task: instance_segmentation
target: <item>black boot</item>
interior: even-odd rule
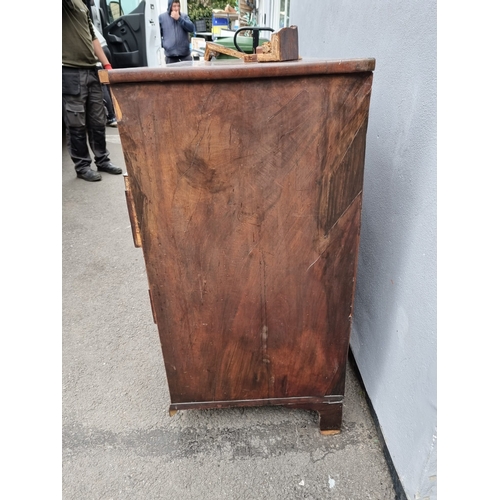
[[[112,174],[119,174],[123,173],[121,168],[114,165],[111,162],[106,165],[97,167],[98,171],[101,171],[106,172]]]
[[[77,172],[77,177],[92,182],[99,181],[103,178],[102,177],[99,173],[89,168],[89,169],[79,172]]]

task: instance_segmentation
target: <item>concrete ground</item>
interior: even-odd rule
[[[396,498],[391,477],[364,394],[352,366],[348,367],[342,433],[335,436],[321,436],[316,413],[276,407],[179,411],[173,418],[168,415],[169,394],[157,330],[152,318],[142,250],[134,247],[125,199],[123,177],[103,173],[103,180],[93,184],[77,178],[63,140],[62,162],[63,342],[62,358],[63,402],[62,499],[67,500],[139,500],[304,499],[387,500]],[[112,161],[126,170],[118,130],[107,128],[107,138]]]

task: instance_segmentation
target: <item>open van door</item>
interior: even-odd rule
[[[103,33],[112,56],[112,68],[151,67],[163,66],[161,40],[158,20],[159,14],[157,0],[99,0],[99,8],[102,19]]]

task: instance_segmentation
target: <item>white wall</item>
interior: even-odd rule
[[[301,57],[341,58],[376,57],[367,140],[360,253],[351,346],[398,475],[409,499],[436,499],[436,432],[437,414],[436,387],[436,115],[436,0],[357,0],[316,0],[312,2],[291,0],[290,23],[298,26]]]

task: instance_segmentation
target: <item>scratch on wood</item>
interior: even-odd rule
[[[369,82],[364,82],[363,85],[361,85],[355,94],[354,96],[356,99],[361,91],[366,89],[366,91],[363,95],[362,97],[366,97],[369,94],[371,94],[371,83]]]
[[[269,360],[267,356],[267,347],[268,329],[267,325],[264,325],[262,329],[261,336],[262,342],[263,362],[265,363],[269,363]]]
[[[206,280],[203,279],[201,275],[198,275],[199,279],[199,286],[200,290],[201,304],[205,303],[203,297],[206,292]]]
[[[278,115],[283,112],[285,112],[285,109],[292,103],[300,96],[303,94],[305,94],[309,95],[309,92],[306,90],[301,90],[296,94],[292,97],[272,115],[268,117],[266,121],[269,122],[275,118]],[[282,136],[287,134],[289,132],[284,132]]]
[[[306,271],[307,272],[320,258],[324,252],[322,252],[309,266]]]
[[[195,213],[196,213],[200,200],[201,196],[201,191],[198,195],[198,199],[197,200],[194,208],[193,211],[189,217],[187,223],[185,230],[185,232],[187,231]]]
[[[254,245],[250,250],[247,255],[248,258],[252,253],[255,248],[260,244],[258,243]]]
[[[264,251],[262,252],[260,265],[261,265],[261,322],[262,326],[261,335],[261,344],[262,362],[265,363],[267,373],[268,387],[268,398],[272,393],[272,384],[271,380],[272,376],[272,369],[270,360],[268,356],[268,345],[267,308],[267,289],[266,266]]]

